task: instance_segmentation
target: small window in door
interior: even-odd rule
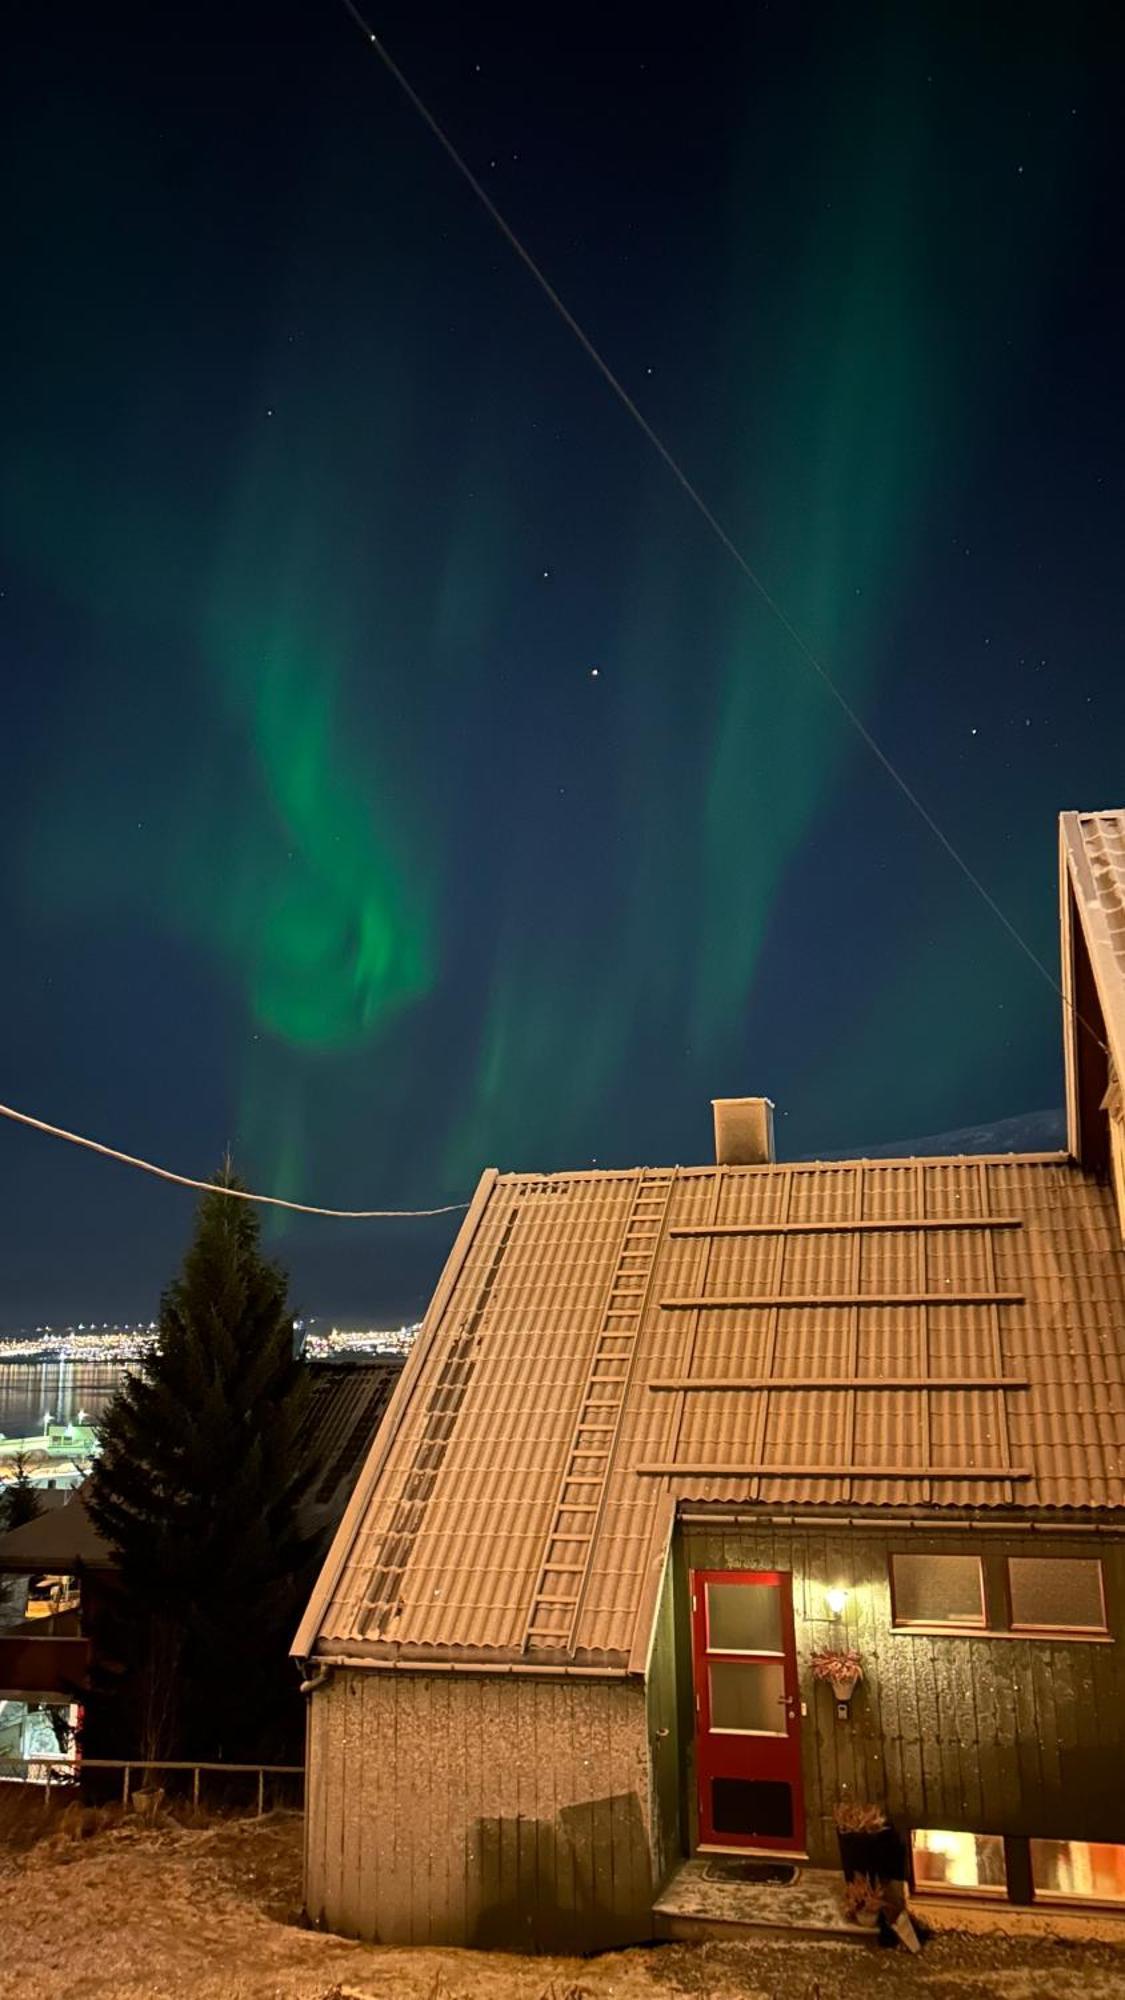
[[[783,1654],[783,1642],[779,1590],[772,1588],[710,1582],[706,1585],[707,1613],[707,1645],[709,1651],[726,1653]]]
[[[734,1836],[781,1839],[789,1838],[793,1832],[792,1792],[789,1785],[773,1781],[715,1777],[711,1782],[712,1825],[714,1833]]]
[[[754,1662],[747,1665],[737,1661],[709,1660],[708,1665],[710,1692],[710,1722],[712,1731],[784,1736],[787,1732],[784,1667],[782,1662]]]
[[[981,1559],[975,1555],[893,1554],[891,1558],[893,1621],[897,1627],[940,1626],[983,1629],[986,1622]]]

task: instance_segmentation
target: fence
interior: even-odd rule
[[[260,1817],[266,1809],[267,1779],[277,1781],[270,1787],[275,1804],[279,1792],[288,1794],[288,1802],[303,1807],[304,1766],[298,1765],[274,1765],[174,1760],[79,1758],[40,1758],[0,1761],[0,1778],[24,1784],[42,1784],[44,1809],[50,1806],[52,1794],[72,1790],[91,1773],[121,1773],[120,1796],[124,1808],[143,1791],[150,1792],[156,1774],[191,1774],[191,1803],[197,1810],[201,1802],[201,1779],[205,1774],[212,1780],[211,1793],[218,1789],[218,1778],[256,1778],[256,1810]],[[230,1788],[222,1786],[229,1803]],[[133,1783],[137,1776],[144,1782],[140,1785]]]

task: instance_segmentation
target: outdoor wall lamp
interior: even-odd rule
[[[846,1608],[849,1594],[847,1589],[843,1587],[834,1587],[828,1589],[824,1595],[828,1610],[832,1618],[837,1619],[842,1617]]]

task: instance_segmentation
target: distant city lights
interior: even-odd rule
[[[123,1325],[89,1322],[58,1328],[46,1325],[0,1337],[0,1361],[39,1362],[67,1361],[119,1365],[144,1359],[156,1343],[159,1329],[156,1321]],[[419,1330],[416,1323],[392,1329],[380,1328],[354,1329],[335,1326],[324,1332],[316,1319],[297,1319],[294,1330],[303,1337],[303,1351],[309,1359],[322,1359],[351,1354],[406,1354]]]

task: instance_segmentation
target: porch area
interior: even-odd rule
[[[845,1920],[842,1907],[843,1881],[839,1871],[811,1867],[802,1862],[770,1861],[698,1854],[682,1863],[654,1904],[654,1935],[665,1940],[736,1939],[740,1937],[799,1935],[809,1938],[829,1938],[870,1945],[877,1934]]]

